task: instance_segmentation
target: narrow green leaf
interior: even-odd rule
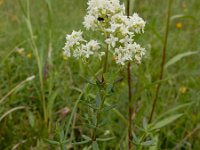
[[[187,51],[189,52],[185,52],[177,55],[172,58],[165,64],[164,68],[166,69],[170,66],[174,64],[178,61],[185,57],[193,55],[199,53],[199,51]]]
[[[99,93],[97,93],[96,98],[96,107],[100,107],[101,102],[101,98]]]
[[[112,105],[104,107],[102,111],[106,111],[104,112],[109,111],[112,110],[110,109],[116,108],[117,105],[115,104]]]
[[[85,144],[91,141],[92,140],[86,140],[84,141],[72,143],[72,145],[80,145]]]
[[[152,146],[156,143],[155,142],[154,140],[150,140],[143,142],[139,145],[146,146]]]
[[[99,147],[97,141],[93,141],[92,144],[92,146],[93,150],[99,150]]]
[[[146,130],[148,126],[148,123],[146,118],[144,118],[143,121],[143,128]]]
[[[0,122],[7,116],[13,112],[21,109],[25,109],[27,107],[23,106],[17,106],[19,107],[15,107],[11,109],[6,112],[1,116],[0,117]]]
[[[89,128],[93,128],[92,129],[96,128],[96,126],[92,124],[87,124],[88,129]]]
[[[158,150],[158,135],[155,135],[153,138],[155,142],[154,141],[154,145],[150,146],[149,150]]]
[[[88,136],[84,135],[81,136],[86,140],[90,140],[92,139]]]
[[[175,112],[175,111],[179,111],[178,110],[186,107],[192,105],[192,103],[188,103],[184,104],[181,104],[165,112],[158,117],[157,120],[159,120],[164,117]]]
[[[113,83],[112,83],[108,84],[108,85],[106,90],[108,94],[113,92]]]
[[[152,128],[151,127],[152,130],[159,129],[173,122],[182,116],[184,114],[175,114],[177,115],[173,115],[169,117],[165,118],[162,120],[156,123],[155,122],[155,126],[154,124]]]
[[[107,124],[108,120],[109,119],[104,118],[106,119],[104,119],[101,121],[100,122],[98,125],[98,127],[101,127]]]
[[[97,124],[97,115],[94,113],[92,116],[92,120],[94,125],[96,126]]]
[[[45,139],[43,140],[51,144],[55,145],[59,145],[60,143],[56,141],[47,139]]]
[[[170,18],[171,20],[172,21],[176,19],[184,18],[193,19],[191,20],[196,21],[196,18],[195,17],[191,15],[177,14],[175,15],[174,15]]]
[[[67,137],[69,130],[70,126],[72,123],[73,118],[75,115],[77,107],[81,99],[84,94],[84,91],[87,89],[88,85],[89,84],[86,84],[83,90],[80,94],[77,100],[76,100],[74,108],[73,107],[72,112],[70,118],[69,118],[67,126],[66,125],[65,137]]]
[[[139,142],[139,140],[135,133],[132,133],[133,140],[132,138],[133,143],[135,143],[135,144]]]
[[[66,144],[70,142],[70,140],[65,140],[60,143],[62,144]]]
[[[64,140],[65,137],[64,130],[61,130],[59,134],[60,141]]]
[[[29,125],[30,123],[31,127],[34,127],[35,123],[35,118],[34,114],[30,111],[28,111],[28,115]]]
[[[115,137],[110,137],[106,138],[97,138],[97,141],[106,142],[104,141],[109,141],[115,139]]]

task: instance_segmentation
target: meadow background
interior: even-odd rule
[[[0,0],[0,115],[0,149],[4,150],[17,149],[21,150],[34,149],[59,149],[56,144],[45,139],[57,141],[71,139],[63,145],[69,149],[90,149],[89,144],[81,145],[73,145],[69,142],[81,141],[81,135],[91,133],[85,124],[84,117],[87,116],[87,107],[84,102],[80,102],[77,107],[77,113],[74,113],[73,109],[76,105],[76,101],[85,88],[86,82],[90,75],[87,69],[82,63],[72,59],[65,59],[62,54],[62,50],[65,40],[65,35],[80,29],[84,31],[86,38],[99,37],[94,33],[85,31],[82,24],[86,12],[87,4],[87,0],[30,0],[30,20],[27,20],[27,12],[26,8],[27,0]],[[173,0],[167,49],[167,61],[169,65],[165,67],[164,74],[156,108],[156,112],[154,118],[176,106],[190,104],[172,113],[183,113],[183,116],[174,122],[161,129],[158,134],[157,149],[161,149],[200,150],[200,144],[200,53],[200,0]],[[166,24],[166,11],[169,0],[131,0],[131,12],[137,12],[147,22],[144,34],[137,39],[147,49],[147,54],[141,66],[132,65],[132,77],[134,110],[136,110],[134,120],[134,131],[139,135],[143,135],[140,132],[144,118],[148,118],[151,108],[156,86],[158,79],[162,54],[162,50]],[[127,110],[127,84],[126,69],[121,69],[119,76],[123,78],[115,87],[113,96],[107,101],[108,105],[116,103],[116,107],[107,114],[108,122],[103,129],[105,133],[115,137],[115,139],[101,144],[99,149],[126,149],[126,126]],[[94,97],[93,87],[89,86],[84,94],[84,98]],[[92,63],[94,72],[99,70],[99,64],[95,59]],[[45,103],[46,109],[46,121],[44,118],[42,103]],[[110,68],[108,72],[115,72],[117,66],[113,67],[111,63]],[[35,79],[28,81],[24,81],[28,77],[35,75]],[[63,133],[68,126],[69,127],[67,136]],[[38,51],[38,58],[35,52],[36,48]],[[40,73],[38,70],[38,63],[40,67]],[[111,78],[115,78],[114,74]]]

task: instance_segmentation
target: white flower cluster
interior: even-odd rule
[[[82,36],[82,32],[80,31],[73,31],[71,35],[66,35],[66,41],[65,45],[63,49],[64,49],[64,54],[66,57],[70,57],[72,56],[76,58],[88,58],[92,55],[101,59],[101,58],[104,54],[104,52],[99,52],[100,47],[98,42],[96,40],[86,41]]]
[[[103,30],[106,26],[107,27],[110,21],[110,18],[114,15],[120,13],[125,13],[125,9],[124,5],[120,5],[119,0],[89,0],[88,3],[88,10],[87,14],[84,19],[84,21],[83,23],[86,28],[86,29],[90,29],[94,30],[101,29]]]
[[[114,51],[113,53],[117,64],[119,64],[123,65],[128,61],[133,61],[133,60],[137,63],[141,63],[142,58],[145,54],[145,49],[140,46],[139,44],[135,43],[133,38],[135,34],[144,33],[145,21],[141,18],[135,13],[131,16],[129,16],[129,17],[125,15],[125,9],[124,5],[120,5],[119,0],[89,0],[88,5],[88,11],[83,23],[87,30],[88,29],[101,31],[107,38],[105,41]]]

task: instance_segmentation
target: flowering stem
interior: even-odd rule
[[[98,126],[100,118],[100,113],[104,105],[105,100],[106,98],[105,93],[104,89],[105,90],[104,86],[105,86],[104,72],[105,74],[107,70],[108,54],[109,50],[109,46],[107,46],[107,48],[105,52],[105,57],[103,67],[102,77],[101,81],[98,81],[101,87],[99,87],[99,91],[101,103],[100,106],[96,111],[96,122],[94,130],[93,128],[92,136],[92,140],[95,141],[96,141],[96,133]]]
[[[132,133],[131,135],[132,131],[132,118],[131,120],[132,112],[132,105],[131,101],[132,99],[131,84],[131,63],[129,62],[127,67],[128,83],[128,149],[130,150],[132,146],[131,144],[132,138]],[[130,0],[127,0],[127,7],[126,12],[127,10],[127,15],[129,18],[130,14]]]
[[[132,128],[131,124],[132,120],[131,117],[132,119],[131,115],[132,117],[132,106],[131,108],[132,104],[131,101],[132,97],[131,86],[131,64],[129,61],[127,70],[128,76],[128,146],[129,150],[131,149],[131,141],[132,137],[131,132]]]
[[[166,53],[168,38],[169,30],[170,18],[171,10],[172,0],[169,0],[167,12],[167,16],[166,27],[165,36],[163,48],[162,59],[161,68],[159,78],[159,80],[162,80],[163,79],[164,69],[164,65],[166,61]],[[151,123],[153,116],[155,110],[156,104],[158,97],[161,85],[161,83],[160,81],[157,85],[156,89],[155,98],[154,97],[152,108],[148,122]]]

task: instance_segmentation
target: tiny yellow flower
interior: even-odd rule
[[[4,2],[4,0],[0,0],[0,7]]]
[[[185,87],[184,85],[180,87],[179,90],[180,93],[183,94],[187,91],[187,87]]]
[[[27,56],[27,58],[31,59],[32,57],[32,53],[28,53]]]
[[[183,28],[183,24],[181,22],[177,22],[176,24],[176,28],[179,29]]]

